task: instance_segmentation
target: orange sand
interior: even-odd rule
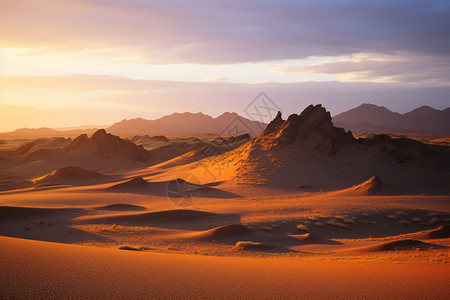
[[[349,298],[370,299],[412,299],[423,298],[446,299],[450,298],[449,283],[450,269],[445,265],[403,264],[382,264],[309,260],[278,258],[243,258],[196,256],[178,254],[146,253],[52,243],[0,237],[1,266],[0,279],[0,298],[26,298],[30,299],[63,297],[64,298],[129,298],[173,298],[269,299],[286,299],[290,298],[315,299]]]

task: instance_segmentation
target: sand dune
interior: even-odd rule
[[[400,264],[377,264],[361,262],[343,262],[276,258],[272,259],[260,258],[218,257],[152,253],[67,245],[0,237],[0,250],[2,254],[0,278],[0,298],[5,299],[19,298],[24,299],[58,298],[70,295],[71,298],[95,299],[106,298],[125,298],[190,299],[194,298],[215,299],[319,299],[354,298],[375,299],[446,299],[450,297],[448,286],[448,265]]]
[[[146,210],[146,208],[141,206],[136,205],[124,204],[110,204],[112,205],[108,205],[94,208],[97,210],[110,211],[139,211]]]
[[[91,218],[85,221],[92,223],[101,223],[134,224],[141,224],[164,223],[170,223],[189,222],[203,220],[210,220],[227,218],[228,217],[237,217],[233,215],[226,215],[207,212],[204,211],[188,210],[179,209],[177,210],[160,211],[138,214],[126,215]]]
[[[148,182],[141,177],[138,176],[138,177],[133,178],[124,182],[116,184],[106,189],[109,190],[124,190],[142,187],[146,187],[148,186]]]
[[[250,232],[250,229],[249,229],[245,226],[238,224],[228,224],[230,225],[225,225],[205,231],[201,233],[197,236],[197,238],[204,239],[219,239],[226,238],[232,236],[237,236]]]
[[[373,245],[364,247],[356,248],[347,250],[345,251],[366,252],[370,252],[391,251],[411,250],[422,249],[432,249],[447,248],[443,246],[427,243],[417,240],[397,240],[395,241],[391,241]]]
[[[243,250],[247,249],[256,250],[267,250],[268,248],[264,246],[260,247],[257,245],[251,245],[250,242],[259,243],[262,245],[270,245],[270,249],[277,247],[277,252],[282,252],[293,251],[286,249],[290,246],[316,244],[341,244],[338,242],[323,239],[309,233],[301,235],[288,235],[281,233],[274,233],[265,231],[260,229],[252,228],[239,224],[228,224],[225,225],[206,230],[173,235],[169,235],[165,238],[176,239],[180,239],[204,241],[211,241],[228,244],[234,244],[245,241],[249,242],[247,248],[244,244],[236,248]]]
[[[439,239],[450,238],[450,225],[446,225],[444,226],[440,226],[436,229],[429,230],[418,232],[410,235],[413,237],[417,239]]]
[[[149,182],[139,176],[131,179],[114,185],[105,189],[104,191],[109,192],[131,193],[149,195],[167,196],[173,198],[189,198],[192,205],[192,199],[197,198],[239,198],[239,195],[226,191],[212,187],[216,183],[204,184],[206,185],[192,183],[180,178],[176,178],[166,181]]]
[[[17,156],[25,154],[29,152],[36,144],[35,142],[29,142],[24,145],[14,150],[0,150],[0,159],[4,157],[11,156]]]
[[[333,192],[332,193],[333,195],[337,195],[360,196],[375,195],[379,193],[381,188],[382,184],[381,180],[376,176],[374,176],[369,179],[358,185],[353,186],[349,188]]]
[[[8,221],[20,219],[28,219],[46,216],[53,215],[57,215],[63,213],[80,213],[81,211],[80,209],[60,208],[45,208],[23,207],[0,206],[0,221]]]
[[[103,182],[107,180],[109,176],[106,176],[97,172],[87,170],[80,167],[74,166],[69,166],[67,167],[61,168],[54,171],[41,177],[37,178],[33,180],[36,184],[69,184],[73,185],[88,184],[93,184]]]

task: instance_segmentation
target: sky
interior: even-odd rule
[[[372,103],[402,114],[425,104],[440,110],[450,106],[450,0],[392,0],[384,1],[354,0],[350,1],[326,0],[190,1],[154,0],[0,0],[0,132],[25,127],[68,127],[80,125],[106,125],[128,118],[142,117],[152,119],[176,112],[202,112],[215,117],[227,111],[234,111],[246,117],[246,107],[258,102],[261,91],[285,117],[292,113],[300,113],[307,105],[321,103],[334,115],[364,103]]]

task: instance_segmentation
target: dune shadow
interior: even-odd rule
[[[107,211],[143,211],[147,210],[145,207],[136,205],[126,204],[110,204],[112,205],[108,205],[97,207],[95,207],[94,210]]]
[[[0,206],[0,235],[4,236],[35,240],[51,242],[66,243],[74,243],[94,241],[104,242],[108,240],[107,238],[71,227],[72,223],[72,219],[86,214],[86,211],[82,209],[66,209],[44,208],[20,207]]]
[[[132,179],[112,186],[100,191],[109,192],[147,195],[178,198],[184,198],[188,197],[193,198],[219,198],[223,199],[242,198],[242,196],[234,193],[212,187],[221,183],[214,183],[202,185],[192,183],[179,179],[167,181],[153,182],[148,182],[141,177],[136,177]]]
[[[38,218],[52,218],[59,217],[63,215],[73,218],[83,215],[86,212],[82,209],[64,208],[43,208],[27,207],[5,206],[0,206],[0,223],[5,221],[9,221],[23,219],[27,219],[32,220]]]
[[[346,252],[375,252],[396,251],[415,250],[420,249],[424,250],[431,249],[448,249],[449,247],[441,245],[423,242],[418,240],[408,239],[401,239],[403,240],[398,240],[381,243],[376,244],[368,246],[348,249],[347,248]]]
[[[41,225],[35,224],[24,224],[23,226],[17,225],[14,230],[10,230],[0,227],[0,235],[4,236],[41,241],[70,244],[74,243],[91,242],[95,241],[98,242],[105,242],[110,240],[103,236],[97,235],[68,226],[56,225],[48,226],[46,229],[46,224]]]
[[[299,239],[303,245],[310,245],[314,244],[319,245],[341,245],[344,243],[337,241],[317,236],[317,235],[306,233],[307,234],[297,235],[292,235],[290,236],[296,239]]]
[[[241,215],[235,214],[220,214],[202,211],[182,209],[175,210],[169,210],[143,213],[96,217],[82,220],[81,223],[94,224],[116,224],[126,226],[152,226],[164,228],[169,228],[190,229],[195,230],[209,228],[226,224],[240,222]]]

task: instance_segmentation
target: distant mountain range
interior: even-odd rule
[[[83,134],[88,134],[90,135],[94,133],[98,130],[97,128],[75,129],[63,130],[59,129],[55,129],[43,127],[44,128],[21,128],[11,132],[0,133],[0,137],[5,138],[18,138],[41,137],[47,137],[66,136],[66,137],[70,136],[74,137]],[[83,125],[79,127],[84,127]]]
[[[148,120],[140,118],[123,120],[105,129],[111,133],[121,135],[148,134],[200,134],[231,135],[237,135],[247,133],[254,135],[260,134],[265,128],[267,124],[262,123],[257,121],[253,121],[238,115],[237,113],[231,113],[227,112],[215,118],[201,113],[192,113],[187,112],[183,113],[176,113],[154,120]]]
[[[395,113],[384,107],[371,104],[362,104],[362,105],[333,117],[333,121],[334,125],[356,133],[450,133],[450,107],[443,110],[434,109],[428,106],[423,106],[404,114]]]
[[[209,134],[227,136],[234,136],[246,133],[254,136],[258,135],[266,128],[267,124],[247,119],[235,113],[227,112],[215,118],[205,114],[185,112],[168,115],[155,120],[150,120],[139,118],[124,120],[105,128],[108,133],[125,136],[136,135],[187,134]],[[443,110],[438,110],[427,106],[423,106],[405,114],[395,113],[384,107],[371,104],[363,104],[355,108],[337,115],[332,118],[334,125],[356,133],[450,133],[450,107]],[[49,128],[23,128],[7,133],[1,133],[0,137],[5,138],[56,136],[77,136],[81,134],[93,134],[98,128],[91,128],[64,130],[57,130]]]

